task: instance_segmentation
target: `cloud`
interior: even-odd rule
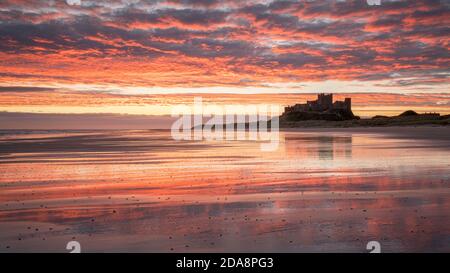
[[[1,3],[0,28],[0,80],[12,86],[15,78],[30,83],[36,82],[81,83],[86,84],[98,81],[108,84],[154,86],[175,86],[260,85],[267,81],[282,82],[287,79],[315,81],[328,79],[341,80],[388,80],[393,73],[420,78],[420,82],[448,84],[448,78],[441,75],[450,67],[449,44],[450,7],[446,1],[430,0],[406,1],[383,1],[382,6],[370,7],[363,1],[208,1],[204,0],[106,1],[42,1],[20,2],[9,0]],[[242,77],[250,80],[241,83]]]
[[[54,88],[40,87],[19,86],[18,86],[0,86],[0,93],[3,92],[45,92],[52,91],[56,90]]]

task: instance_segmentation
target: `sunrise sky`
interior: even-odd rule
[[[450,0],[381,0],[381,6],[369,6],[365,0],[306,1],[234,0],[229,1],[211,0],[115,0],[103,1],[69,0],[65,1],[5,0],[0,2],[0,112],[64,114],[92,114],[97,113],[155,115],[168,115],[172,105],[179,103],[192,103],[195,95],[201,94],[206,102],[219,103],[275,103],[283,106],[313,98],[317,92],[341,93],[337,98],[352,96],[355,113],[364,116],[379,114],[395,114],[406,109],[450,113],[450,56],[449,52],[450,30]]]

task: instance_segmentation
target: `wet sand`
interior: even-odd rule
[[[72,240],[80,241],[83,252],[364,252],[367,242],[374,240],[379,241],[383,252],[450,252],[450,132],[448,127],[389,128],[298,129],[281,131],[279,149],[273,152],[260,152],[260,143],[251,141],[172,141],[169,130],[138,131],[1,131],[0,136],[0,252],[68,252],[65,245]]]

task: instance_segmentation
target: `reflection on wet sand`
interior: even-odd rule
[[[281,132],[279,150],[272,152],[260,152],[260,143],[249,141],[172,141],[169,131],[131,131],[1,132],[0,140],[0,252],[54,251],[65,252],[65,244],[71,240],[80,241],[83,251],[134,252],[193,252],[197,251],[278,252],[322,252],[347,251],[366,252],[366,242],[373,240],[380,241],[383,251],[450,251],[450,159],[450,142],[446,139],[431,141],[399,137],[378,133],[334,132]]]
[[[289,136],[285,139],[286,147],[286,153],[295,157],[297,157],[303,154],[306,156],[310,155],[321,160],[333,160],[335,154],[339,157],[351,158],[352,154],[352,136],[342,136]],[[310,144],[306,148],[298,145],[299,141]]]

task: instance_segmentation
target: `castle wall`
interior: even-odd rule
[[[333,109],[340,110],[352,111],[351,110],[351,99],[346,97],[344,101],[335,101],[333,104]]]

